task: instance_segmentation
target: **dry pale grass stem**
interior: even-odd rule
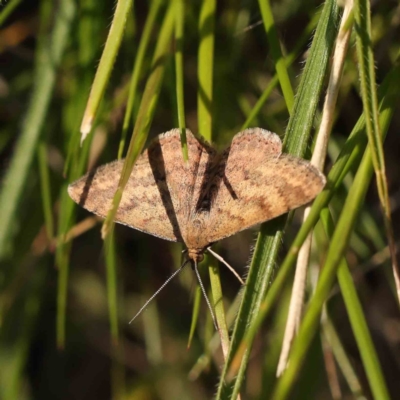
[[[335,48],[330,77],[322,114],[322,118],[311,162],[315,166],[321,170],[323,170],[329,136],[332,128],[335,107],[339,90],[342,73],[346,54],[351,33],[352,24],[348,22],[352,12],[353,6],[353,0],[348,0],[345,4],[341,24],[339,30]],[[307,270],[312,240],[312,235],[310,233],[299,252],[297,261],[296,270],[287,322],[280,358],[277,370],[277,376],[280,376],[286,368],[288,361],[291,344],[300,324],[303,307]],[[303,222],[307,219],[311,207],[307,207],[304,211]]]

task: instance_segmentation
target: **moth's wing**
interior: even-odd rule
[[[187,130],[189,161],[185,163],[182,155],[179,130],[174,129],[155,138],[141,156],[137,159],[123,194],[116,216],[116,222],[170,241],[183,241],[185,227],[189,211],[190,193],[189,188],[193,186],[195,175],[203,149],[201,145],[191,132]],[[122,160],[102,166],[71,184],[68,189],[70,195],[73,200],[88,210],[104,218],[110,209],[113,197],[117,188],[123,164]]]
[[[210,231],[208,239],[209,243],[214,242],[257,224],[274,218],[309,202],[317,196],[324,186],[325,178],[319,170],[303,159],[281,153],[282,145],[279,137],[275,134],[259,128],[245,130],[235,136],[230,147],[223,152],[218,170],[214,177],[210,189],[211,206],[210,211]]]

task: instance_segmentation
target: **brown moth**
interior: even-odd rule
[[[186,243],[189,259],[200,261],[205,250],[213,243],[260,223],[274,218],[311,201],[323,189],[325,182],[324,175],[307,161],[281,152],[282,145],[279,137],[275,134],[259,128],[252,128],[239,133],[234,137],[230,146],[220,154],[210,145],[187,130],[187,138],[189,161],[185,162],[182,156],[179,130],[175,129],[157,136],[137,160],[123,194],[115,221],[146,233],[171,241]],[[124,160],[120,160],[101,166],[68,186],[69,196],[82,207],[102,217],[106,217],[118,184]]]
[[[274,218],[313,200],[325,185],[325,177],[318,169],[303,159],[282,153],[282,142],[276,134],[260,128],[252,128],[236,134],[230,146],[220,153],[204,140],[196,137],[188,130],[186,130],[189,160],[185,162],[182,155],[179,129],[174,129],[155,138],[137,160],[124,191],[115,221],[146,233],[171,241],[185,243],[188,250],[188,257],[195,265],[203,259],[203,254],[211,244],[260,223]],[[102,217],[106,217],[118,184],[124,160],[120,160],[101,166],[68,186],[68,192],[72,199],[86,209]]]

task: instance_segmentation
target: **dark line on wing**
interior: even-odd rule
[[[237,195],[225,174],[227,163],[231,149],[231,146],[227,147],[222,154],[220,161],[221,162],[221,166],[218,172],[219,179],[222,180],[233,199],[237,200],[238,196]]]
[[[82,190],[81,196],[80,196],[78,204],[83,207],[85,208],[85,204],[95,175],[98,169],[94,169],[88,173],[86,177],[84,186]]]
[[[162,201],[173,230],[173,232],[178,241],[183,241],[179,225],[174,208],[171,195],[168,188],[166,172],[162,149],[158,139],[152,143],[151,148],[148,149],[149,163],[156,183],[160,194],[160,197]],[[156,159],[152,157],[153,151],[160,157]],[[165,188],[161,186],[161,181],[165,181]]]

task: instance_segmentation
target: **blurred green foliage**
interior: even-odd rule
[[[227,145],[234,134],[246,126],[261,126],[285,137],[287,149],[310,156],[314,131],[318,128],[338,19],[321,19],[323,4],[314,0],[270,2],[276,33],[264,30],[262,2],[228,0],[217,2],[215,10],[208,2],[183,2],[183,27],[180,46],[175,42],[175,30],[166,42],[167,56],[162,61],[163,71],[158,77],[161,91],[147,101],[142,98],[149,85],[156,47],[163,39],[160,32],[173,1],[117,2],[129,12],[122,20],[121,43],[112,42],[116,57],[107,76],[90,134],[80,147],[80,126],[116,9],[114,1],[11,1],[0,6],[0,154],[2,183],[0,187],[0,399],[208,399],[214,396],[224,361],[208,312],[203,301],[189,351],[187,347],[196,286],[195,277],[189,268],[168,285],[132,325],[127,322],[181,263],[181,246],[117,225],[111,241],[104,243],[100,237],[101,221],[73,204],[66,192],[67,185],[90,168],[118,158],[119,149],[124,155],[141,112],[151,115],[145,124],[150,138],[180,125],[209,136],[219,149]],[[393,399],[400,390],[399,311],[374,178],[347,244],[346,259],[379,360],[385,383]],[[291,397],[323,399],[339,395],[370,398],[372,381],[368,378],[339,287],[336,282],[327,305],[330,319],[310,345]],[[270,316],[258,332],[237,384],[244,399],[269,398],[277,382],[276,369],[286,317],[292,279],[283,288]],[[329,170],[363,112],[354,31],[344,67],[325,173]],[[378,87],[398,68],[400,8],[395,0],[374,2],[371,11],[372,46]],[[263,227],[253,263],[259,269],[270,263],[264,290],[268,290],[302,221],[294,214],[284,233],[276,220]],[[398,241],[400,170],[398,160],[400,117],[393,103],[387,106],[392,115],[384,145],[388,186],[391,197],[395,238]],[[217,251],[244,277],[257,231],[249,230],[221,242]],[[329,203],[334,225],[342,212],[367,139],[365,131],[360,131],[360,139],[344,180]],[[240,305],[240,283],[221,265],[220,273],[227,324],[232,328]],[[311,261],[311,282],[324,262],[331,242],[318,223]],[[322,22],[332,27],[319,43],[326,52],[309,69],[310,47]],[[248,329],[246,321],[239,321],[235,332]],[[276,246],[263,242],[263,234],[274,238]],[[383,84],[380,96],[395,96]],[[221,398],[230,398],[230,390],[218,392]],[[204,283],[209,287],[207,268],[203,268]],[[173,51],[182,49],[181,62]],[[269,246],[274,254],[259,253]],[[244,296],[257,303],[256,294]],[[289,91],[295,92],[293,107]],[[205,82],[205,95],[198,83]],[[176,90],[177,82],[183,82],[183,88]],[[310,283],[308,299],[313,297]]]

